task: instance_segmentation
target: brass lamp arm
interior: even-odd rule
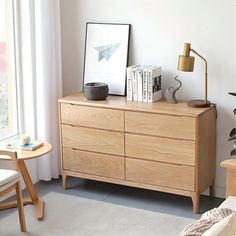
[[[207,103],[207,98],[208,94],[207,90],[207,86],[208,72],[207,74],[208,69],[207,60],[197,52],[195,50],[191,48],[190,51],[191,51],[202,59],[205,63],[205,103]]]

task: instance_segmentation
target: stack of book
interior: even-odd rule
[[[146,66],[135,65],[127,67],[127,101],[131,101],[154,102],[161,99],[162,98],[161,83],[161,67],[157,66]]]

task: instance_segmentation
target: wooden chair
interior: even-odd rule
[[[19,218],[20,224],[20,228],[22,232],[26,232],[26,227],[24,211],[22,197],[20,179],[20,175],[18,167],[17,153],[16,152],[6,151],[1,151],[0,149],[0,155],[5,155],[11,157],[13,164],[14,170],[10,170],[0,169],[0,197],[4,196],[5,195],[14,189],[16,190],[16,194],[18,207]]]

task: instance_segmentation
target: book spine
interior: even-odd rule
[[[132,83],[132,67],[128,67],[127,70],[127,99],[128,101],[132,101],[133,99]]]
[[[148,69],[147,78],[148,76],[147,81],[147,88],[148,86],[147,92],[148,90],[147,100],[148,102],[152,102],[152,69],[150,69],[152,68]]]
[[[138,101],[138,84],[137,79],[138,75],[137,77],[138,68],[134,68],[133,70],[132,77],[132,81],[133,89],[132,87],[133,95],[133,101]]]
[[[143,71],[143,101],[146,102],[147,102],[147,71],[146,67]]]
[[[161,81],[161,67],[155,67],[157,68],[150,69],[150,72],[148,78],[148,102],[154,102],[161,99],[162,98]]]
[[[143,99],[143,70],[144,69],[140,68],[138,70],[138,79],[137,77],[138,85],[138,101],[142,101]]]

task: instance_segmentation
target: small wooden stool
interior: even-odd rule
[[[231,196],[236,196],[236,159],[229,159],[222,162],[221,162],[220,166],[227,169],[227,173],[226,188],[226,197]]]

